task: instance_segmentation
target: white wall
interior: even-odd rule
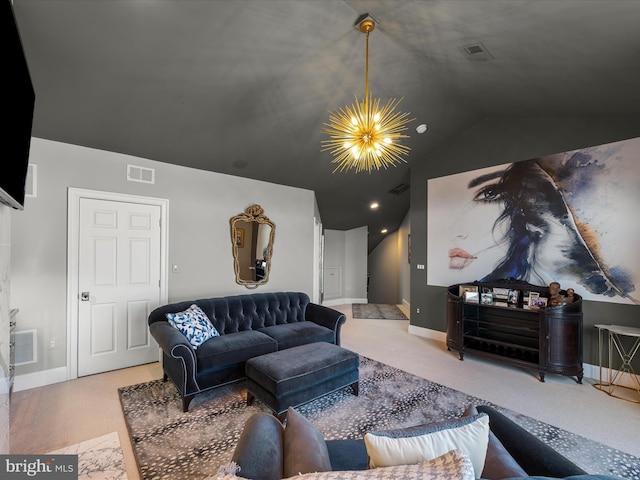
[[[367,227],[360,227],[347,231],[325,230],[324,278],[325,284],[325,298],[323,304],[328,305],[335,305],[349,303],[367,303]],[[339,280],[342,287],[339,294],[333,295],[330,283],[336,281],[330,277],[339,273],[341,276]]]
[[[10,404],[9,394],[11,385],[9,368],[10,362],[10,351],[9,347],[10,333],[10,257],[11,213],[10,208],[0,204],[0,454],[9,454]]]
[[[73,187],[169,199],[169,222],[168,263],[179,267],[179,273],[169,273],[169,301],[175,301],[252,292],[236,284],[233,266],[229,219],[254,203],[260,204],[269,218],[276,224],[275,241],[269,282],[255,291],[302,291],[312,296],[315,195],[312,191],[177,166],[110,152],[32,138],[30,162],[38,165],[37,198],[26,198],[25,210],[12,218],[12,307],[20,309],[17,320],[20,330],[36,328],[38,332],[38,362],[18,368],[18,375],[64,367],[66,362],[67,314],[66,310],[67,260],[67,189]],[[156,169],[154,185],[126,181],[127,163]],[[57,349],[48,348],[50,338],[57,338]]]

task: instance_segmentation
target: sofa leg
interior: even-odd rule
[[[359,395],[359,382],[354,382],[354,383],[350,385],[354,395],[357,396]]]
[[[188,395],[190,396],[186,396],[182,397],[182,404],[183,412],[187,412],[190,404],[193,399],[196,396],[194,395]]]
[[[163,379],[161,379],[165,382],[168,381],[168,375],[165,373],[163,373]]]
[[[246,399],[247,406],[251,406],[253,403],[255,399],[254,395],[249,391],[247,391],[247,401]]]

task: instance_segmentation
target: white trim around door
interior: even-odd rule
[[[168,302],[168,222],[169,200],[165,199],[117,193],[74,188],[69,188],[68,193],[67,287],[67,380],[78,379],[78,305],[80,293],[78,289],[79,267],[79,241],[80,199],[85,198],[112,201],[117,201],[159,206],[161,210],[160,219],[161,223],[160,228],[161,241],[160,256],[160,294],[161,304]]]

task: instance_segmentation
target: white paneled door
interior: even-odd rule
[[[150,335],[147,323],[148,313],[160,304],[161,237],[160,230],[161,207],[157,205],[152,205],[86,198],[80,198],[78,254],[78,377],[151,362],[158,360],[158,346]]]

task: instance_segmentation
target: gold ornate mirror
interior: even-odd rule
[[[260,285],[267,283],[270,271],[275,233],[275,224],[264,215],[264,211],[260,205],[254,204],[246,208],[245,212],[230,218],[232,249],[233,253],[236,282],[250,289],[256,288]]]

